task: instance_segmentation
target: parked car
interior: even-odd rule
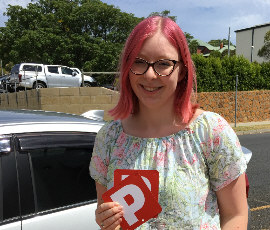
[[[47,88],[58,87],[78,87],[82,86],[82,79],[81,72],[78,73],[78,71],[66,66],[58,65],[48,65],[33,63],[23,63],[14,65],[11,71],[9,83],[11,84],[13,91],[19,89]],[[93,78],[86,75],[84,78],[84,84],[88,86],[94,85],[95,83]]]
[[[93,76],[85,75],[86,74],[83,75],[84,81],[84,86],[86,87],[97,86],[97,82],[96,82],[95,78],[91,77]],[[74,71],[80,76],[82,76],[82,71],[81,73],[80,69],[76,68],[70,68]],[[82,81],[81,84],[82,86]],[[82,80],[82,77],[81,78]]]
[[[53,112],[21,110],[3,111],[0,111],[0,230],[58,230],[62,229],[67,230],[95,230],[100,228],[95,222],[96,196],[95,182],[89,175],[89,164],[96,134],[104,124],[103,118],[104,114],[104,110],[92,110],[82,114],[82,116]],[[252,156],[252,152],[242,146],[247,162],[248,162]]]
[[[0,111],[0,226],[0,230],[58,230],[62,229],[67,230],[95,230],[100,228],[95,221],[96,197],[95,181],[89,176],[89,164],[96,134],[105,122],[92,120],[79,116],[53,112],[35,111],[19,110],[21,111],[12,110],[14,111]]]
[[[4,76],[0,76],[0,93],[3,93],[8,91],[9,87],[9,83],[10,75],[2,75]]]

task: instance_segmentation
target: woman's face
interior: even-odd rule
[[[174,71],[168,76],[160,76],[154,71],[153,66],[150,66],[147,71],[142,75],[137,75],[130,71],[129,73],[129,77],[132,89],[138,98],[139,102],[140,109],[146,108],[151,109],[160,109],[165,107],[169,109],[172,109],[176,87],[178,82],[182,80],[184,73],[179,75],[179,71],[182,71],[183,67],[182,62],[178,62],[175,66]],[[159,32],[158,32],[151,37],[146,39],[137,57],[151,63],[155,62],[161,59],[168,59],[178,61],[180,61],[180,56],[176,48],[168,41],[166,37]]]

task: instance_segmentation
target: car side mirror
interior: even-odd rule
[[[12,151],[11,146],[10,139],[8,138],[3,138],[5,139],[0,139],[0,156],[7,155]]]
[[[76,71],[72,72],[72,76],[76,76],[78,74],[75,72]]]

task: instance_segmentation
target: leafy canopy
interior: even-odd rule
[[[270,31],[268,31],[265,35],[264,40],[264,44],[262,48],[258,51],[258,56],[263,57],[268,60],[270,60]]]
[[[85,71],[116,71],[120,53],[125,41],[133,27],[142,19],[136,17],[132,14],[125,13],[112,5],[106,4],[99,0],[37,0],[28,4],[26,8],[9,5],[5,13],[9,17],[5,27],[0,28],[0,55],[5,65],[9,63],[32,62],[52,64],[59,64],[80,67]]]

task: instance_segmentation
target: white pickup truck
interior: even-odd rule
[[[12,68],[9,81],[10,89],[13,90],[20,88],[32,88],[30,89],[37,88],[42,88],[63,87],[78,87],[82,86],[82,72],[74,70],[69,67],[60,65],[48,65],[33,63],[20,63],[22,64],[17,64]],[[85,75],[84,78],[84,86],[94,86],[96,82],[92,77]]]

